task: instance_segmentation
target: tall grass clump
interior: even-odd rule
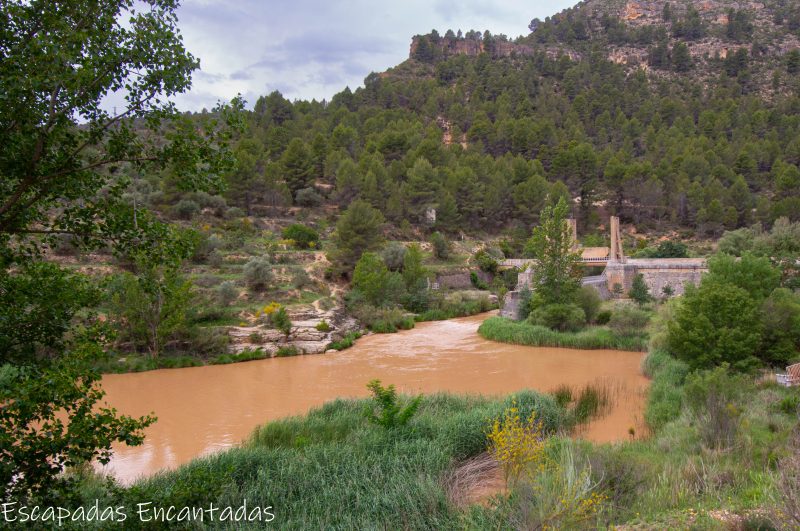
[[[647,342],[646,338],[639,336],[621,336],[604,327],[593,327],[577,332],[558,332],[543,326],[533,325],[522,322],[516,322],[500,317],[491,317],[483,322],[478,330],[479,334],[486,339],[508,343],[532,346],[539,346],[584,349],[610,349],[632,351],[645,351]]]
[[[304,415],[271,422],[257,429],[243,447],[194,460],[174,471],[163,472],[121,491],[119,503],[133,505],[150,501],[159,506],[206,506],[210,504],[239,507],[246,498],[248,505],[273,506],[280,529],[463,529],[463,514],[449,500],[443,479],[454,464],[483,453],[487,447],[486,427],[502,412],[506,402],[481,397],[434,394],[425,397],[403,431],[384,429],[371,423],[364,415],[364,407],[375,405],[372,399],[333,401]],[[547,403],[557,408],[551,398],[530,392],[515,395],[521,412]],[[542,424],[547,427],[554,417],[553,412],[542,412]],[[401,397],[399,402],[408,403],[409,397]]]

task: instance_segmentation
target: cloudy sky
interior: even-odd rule
[[[192,90],[177,100],[180,109],[196,111],[241,93],[251,107],[259,95],[278,90],[290,99],[327,99],[347,86],[355,89],[371,71],[382,72],[407,58],[411,37],[436,29],[442,34],[448,29],[474,29],[506,34],[511,38],[528,33],[527,27],[532,17],[544,18],[574,4],[576,0],[405,0],[401,1],[363,0],[324,1],[306,0],[185,0],[179,10],[179,22],[187,47],[201,62],[201,71],[195,73]]]

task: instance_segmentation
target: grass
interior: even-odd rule
[[[269,358],[271,356],[261,348],[258,348],[254,350],[243,350],[242,352],[235,354],[224,354],[216,357],[209,361],[209,364],[216,365],[235,363],[240,362],[257,360]]]
[[[469,527],[469,518],[489,518],[486,514],[475,517],[461,512],[448,498],[443,478],[452,465],[484,452],[487,442],[485,433],[489,422],[511,404],[510,399],[492,399],[438,394],[426,397],[406,430],[389,430],[370,424],[363,413],[368,400],[338,400],[311,411],[306,417],[294,417],[270,423],[258,429],[243,447],[195,460],[175,471],[162,473],[122,491],[117,502],[132,507],[148,501],[160,506],[206,506],[210,504],[239,507],[246,499],[249,506],[272,506],[276,515],[275,525],[282,529],[449,529]],[[541,410],[547,430],[556,431],[561,415],[553,399],[536,393],[524,392],[515,396],[519,408]],[[490,508],[478,512],[492,513]]]
[[[326,350],[330,349],[337,350],[344,350],[353,346],[358,338],[362,337],[363,333],[360,331],[355,331],[349,332],[341,339],[333,342],[329,344]]]
[[[478,330],[479,334],[486,339],[509,343],[532,346],[571,348],[580,349],[610,349],[632,351],[646,351],[647,343],[646,338],[639,336],[624,336],[618,335],[606,327],[591,327],[578,332],[558,332],[542,326],[531,325],[523,322],[516,322],[500,317],[490,317],[482,323]]]
[[[786,444],[797,425],[797,414],[784,404],[793,403],[798,391],[764,383],[756,385],[741,407],[742,423],[733,446],[725,451],[711,450],[703,445],[697,419],[684,410],[654,430],[651,438],[599,446],[585,441],[572,441],[562,435],[574,418],[599,415],[605,402],[603,390],[592,386],[584,389],[558,388],[549,396],[527,390],[505,398],[438,394],[426,396],[406,429],[385,429],[370,423],[363,414],[370,400],[335,400],[300,417],[280,419],[258,428],[242,447],[196,459],[176,470],[164,472],[124,489],[96,484],[81,495],[86,505],[101,497],[101,504],[135,506],[149,501],[159,506],[240,506],[246,498],[248,506],[272,506],[280,529],[471,529],[539,528],[544,520],[565,528],[609,528],[623,525],[633,528],[724,529],[714,515],[718,511],[729,512],[751,522],[775,515],[783,490],[781,474],[793,450]],[[546,468],[528,468],[519,484],[487,505],[466,507],[454,498],[449,480],[460,466],[486,454],[488,425],[514,403],[523,419],[535,410],[548,435]],[[644,363],[654,378],[675,381],[681,370],[659,352]],[[590,500],[601,509],[587,517],[581,512],[582,500]],[[561,500],[567,500],[571,513],[563,509]]]
[[[118,373],[141,372],[159,369],[191,367],[205,365],[204,360],[196,357],[185,355],[171,355],[154,358],[145,355],[137,354],[128,354],[121,357],[109,357],[94,363],[94,367],[101,373]]]

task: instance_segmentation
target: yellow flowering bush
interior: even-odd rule
[[[494,420],[487,435],[490,442],[490,453],[499,461],[503,468],[506,482],[516,483],[523,469],[528,465],[541,466],[544,452],[545,442],[542,422],[536,420],[536,415],[534,411],[524,423],[514,402],[504,413],[502,417]]]
[[[489,451],[502,466],[506,481],[518,494],[515,500],[526,528],[539,529],[567,529],[575,527],[594,519],[603,506],[606,496],[598,493],[591,479],[591,469],[588,464],[580,465],[575,460],[571,443],[560,445],[557,439],[551,444],[545,435],[542,420],[537,420],[535,410],[526,421],[522,419],[515,401],[501,416],[493,420],[487,435],[490,443]]]
[[[279,303],[275,302],[271,302],[271,303],[267,305],[260,309],[257,309],[254,314],[255,318],[260,318],[261,316],[268,317],[277,311],[282,307]]]

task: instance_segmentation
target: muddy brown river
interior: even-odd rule
[[[113,460],[103,469],[126,484],[165,468],[173,468],[193,458],[234,446],[247,437],[256,426],[277,418],[303,413],[337,397],[366,397],[366,382],[376,378],[407,393],[429,393],[440,391],[501,395],[528,388],[548,392],[563,384],[577,387],[603,380],[615,390],[616,401],[609,414],[591,423],[580,436],[599,442],[622,440],[643,432],[641,415],[648,382],[639,369],[642,353],[607,350],[581,350],[517,346],[483,340],[475,331],[488,314],[458,319],[418,324],[415,329],[395,334],[373,335],[359,339],[354,347],[337,353],[271,359],[226,365],[163,370],[104,376],[102,380],[108,403],[127,415],[157,414],[158,421],[147,430],[144,444],[138,447],[117,446]]]

